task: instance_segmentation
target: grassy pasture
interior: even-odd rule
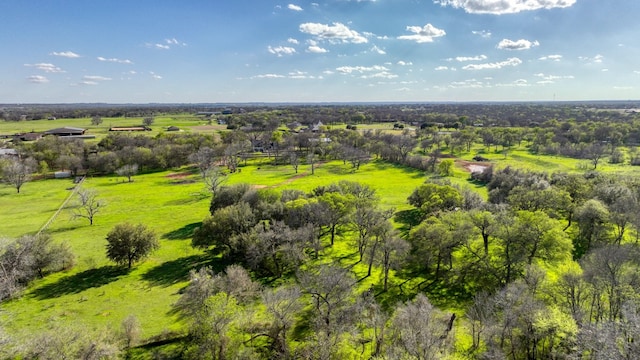
[[[110,127],[121,126],[134,126],[143,124],[143,117],[119,117],[115,118],[103,117],[103,122],[99,125],[95,125],[91,124],[91,118],[65,119],[48,120],[44,119],[40,120],[20,121],[16,122],[0,121],[0,134],[7,135],[23,132],[43,132],[51,129],[68,126],[87,129],[86,135],[95,135],[97,140],[107,135]],[[207,119],[189,114],[178,114],[176,115],[162,115],[154,117],[154,123],[149,127],[153,130],[142,133],[153,136],[166,131],[169,126],[178,126],[182,131],[193,132],[215,132],[227,128],[223,125],[219,125],[214,121],[210,126]]]
[[[132,184],[119,177],[88,178],[82,186],[96,191],[107,206],[96,216],[94,225],[90,227],[85,219],[72,219],[73,200],[48,228],[55,240],[68,242],[76,255],[77,265],[70,271],[51,275],[35,282],[22,298],[1,304],[3,320],[12,333],[25,335],[54,325],[79,324],[89,331],[107,327],[118,329],[121,321],[131,314],[136,315],[141,323],[144,339],[166,331],[178,330],[182,324],[171,311],[171,305],[178,299],[180,289],[185,286],[189,270],[207,264],[221,269],[226,265],[202,251],[191,248],[190,241],[191,232],[208,213],[209,198],[199,178],[190,171],[184,170],[136,175]],[[353,172],[350,166],[337,162],[324,163],[318,167],[315,175],[311,176],[309,166],[302,166],[297,175],[290,166],[275,167],[256,162],[243,167],[241,172],[229,176],[229,184],[247,182],[261,188],[268,187],[276,189],[295,188],[307,191],[317,186],[341,180],[361,181],[375,188],[382,199],[383,206],[401,208],[406,207],[406,198],[414,188],[425,180],[424,174],[419,171],[374,161]],[[22,226],[4,223],[0,224],[0,232],[15,237],[27,232],[36,232],[69,194],[70,180],[44,180],[25,184],[22,195],[13,194],[10,187],[0,186],[3,217],[5,208],[21,206],[24,218],[33,218],[32,213],[43,213],[41,221],[24,221]],[[106,234],[116,224],[124,221],[147,224],[157,233],[161,241],[160,249],[130,271],[114,266],[105,257]],[[347,242],[339,240],[335,248],[327,250],[326,259],[337,259],[346,264],[353,264],[358,260]],[[359,285],[367,288],[378,281],[377,273]],[[366,273],[365,265],[361,264],[354,270],[360,274]],[[47,197],[47,203],[29,200],[37,197]]]

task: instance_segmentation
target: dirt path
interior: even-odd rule
[[[455,162],[465,169],[471,173],[481,173],[487,168],[491,166],[491,164],[487,162],[474,162],[463,160],[456,160]]]
[[[310,172],[302,172],[304,173],[299,173],[284,181],[274,185],[268,186],[264,186],[264,188],[276,188],[293,183],[295,181],[308,176],[311,175]],[[315,168],[316,170],[322,166],[325,162],[320,162],[316,163]]]

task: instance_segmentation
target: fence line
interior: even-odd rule
[[[53,222],[69,201],[77,192],[80,188],[86,177],[87,176],[83,176],[75,185],[72,192],[69,195],[58,209],[52,216],[40,229],[37,233],[37,235],[40,235],[43,231],[47,229],[52,222]]]

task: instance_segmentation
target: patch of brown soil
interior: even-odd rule
[[[479,162],[460,160],[456,160],[455,163],[466,170],[471,173],[476,172],[481,172],[486,168],[491,166],[491,163],[487,162]]]

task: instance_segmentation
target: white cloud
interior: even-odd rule
[[[433,42],[435,37],[440,37],[446,35],[446,33],[444,30],[436,28],[431,24],[427,24],[423,27],[415,26],[407,26],[406,30],[415,34],[411,35],[407,35],[399,36],[398,39],[415,41],[418,43],[424,43]]]
[[[125,64],[133,64],[133,62],[131,60],[125,59],[111,58],[97,57],[98,60],[104,62],[111,62]]]
[[[313,53],[327,53],[328,51],[327,49],[320,47],[316,45],[312,45],[307,48],[307,50],[308,52]]]
[[[442,71],[449,70],[449,67],[445,66],[439,66],[434,69],[434,70],[438,71]]]
[[[77,84],[80,85],[85,85],[94,86],[99,84],[98,82],[94,81],[84,80],[86,81],[82,81]]]
[[[312,35],[321,40],[324,40],[332,42],[353,43],[366,43],[368,42],[367,38],[355,31],[340,23],[334,23],[331,25],[316,23],[304,23],[299,26],[299,31]]]
[[[592,58],[590,57],[585,57],[581,56],[580,55],[579,60],[586,62],[593,63],[602,63],[604,59],[604,56],[599,54],[598,54]]]
[[[478,31],[472,31],[472,34],[477,35],[483,38],[490,38],[492,34],[490,31],[486,30],[480,30]]]
[[[346,74],[358,73],[377,72],[384,72],[389,70],[389,69],[383,66],[379,65],[375,65],[373,66],[368,67],[362,66],[344,66],[336,68],[336,69],[339,73]]]
[[[268,46],[268,51],[273,54],[278,55],[276,56],[280,57],[284,55],[291,55],[297,52],[296,51],[295,49],[291,47],[281,46],[276,47]]]
[[[487,58],[487,56],[482,54],[482,55],[475,56],[471,57],[465,57],[461,56],[454,58],[448,59],[446,59],[450,61],[454,60],[460,62],[479,61],[486,60]]]
[[[538,81],[538,83],[544,83],[546,84],[551,83],[555,83],[556,80],[567,79],[574,79],[574,76],[570,75],[561,76],[555,75],[550,75],[542,73],[537,73],[539,74],[534,74],[534,76],[539,77],[543,80]]]
[[[450,83],[449,87],[452,88],[483,88],[488,86],[488,84],[479,80],[475,79],[469,79],[462,81],[458,81]]]
[[[508,83],[506,83],[496,84],[497,87],[527,87],[531,86],[526,79],[518,79],[512,82]]]
[[[50,53],[50,55],[62,57],[71,58],[78,58],[81,56],[71,51],[64,51],[62,52],[54,52]]]
[[[397,62],[397,65],[404,66],[410,66],[414,64],[411,62],[403,61],[401,60]]]
[[[507,66],[516,66],[521,64],[523,61],[518,58],[510,58],[506,60],[501,62],[488,63],[478,64],[470,64],[461,68],[467,70],[479,70],[496,69],[500,69]]]
[[[46,77],[39,75],[34,75],[27,77],[27,80],[32,83],[35,83],[40,84],[49,82],[49,81]]]
[[[375,45],[371,48],[371,52],[373,52],[381,55],[385,55],[386,53],[386,52]]]
[[[547,55],[549,56],[544,56],[539,58],[539,60],[544,61],[553,61],[557,62],[561,60],[563,56],[561,55]]]
[[[542,9],[563,8],[569,7],[575,4],[577,0],[434,0],[434,3],[444,6],[450,6],[456,8],[463,8],[467,13],[486,14],[509,14]]]
[[[297,44],[295,45],[299,44],[299,41],[297,39],[293,38],[289,38],[288,40],[287,38],[287,42],[293,44]]]
[[[300,6],[293,4],[288,4],[287,8],[290,10],[300,12],[298,11],[303,11],[303,10]]]
[[[35,64],[24,64],[24,66],[31,67],[33,67],[39,70],[49,73],[61,73],[65,72],[65,71],[58,67],[50,63],[39,63]]]
[[[505,50],[526,50],[536,46],[540,45],[538,41],[534,41],[532,42],[528,40],[524,39],[520,39],[515,41],[508,39],[504,39],[498,43],[497,48]]]
[[[113,79],[107,77],[95,75],[85,75],[84,77],[83,75],[83,80],[88,81],[108,81]]]
[[[37,64],[24,64],[24,66],[31,67],[33,67],[39,70],[50,73],[61,73],[65,72],[65,71],[58,67],[52,64],[46,63],[39,63]]]
[[[179,41],[175,38],[170,38],[172,39],[165,39],[165,42],[170,45],[184,46],[188,45],[186,43]]]
[[[159,49],[164,50],[168,50],[172,48],[177,46],[182,47],[187,46],[187,44],[178,40],[175,38],[169,38],[171,39],[166,39],[161,43],[157,43],[153,44],[147,43],[147,47]]]
[[[152,71],[149,72],[149,73],[153,79],[160,80],[163,78],[163,77],[159,75]]]
[[[380,72],[369,74],[363,74],[360,78],[367,79],[377,78],[390,79],[396,78],[399,76],[386,71],[380,71]]]
[[[260,74],[262,75],[257,75],[250,78],[253,79],[268,79],[281,78],[285,78],[285,76],[276,74]]]

